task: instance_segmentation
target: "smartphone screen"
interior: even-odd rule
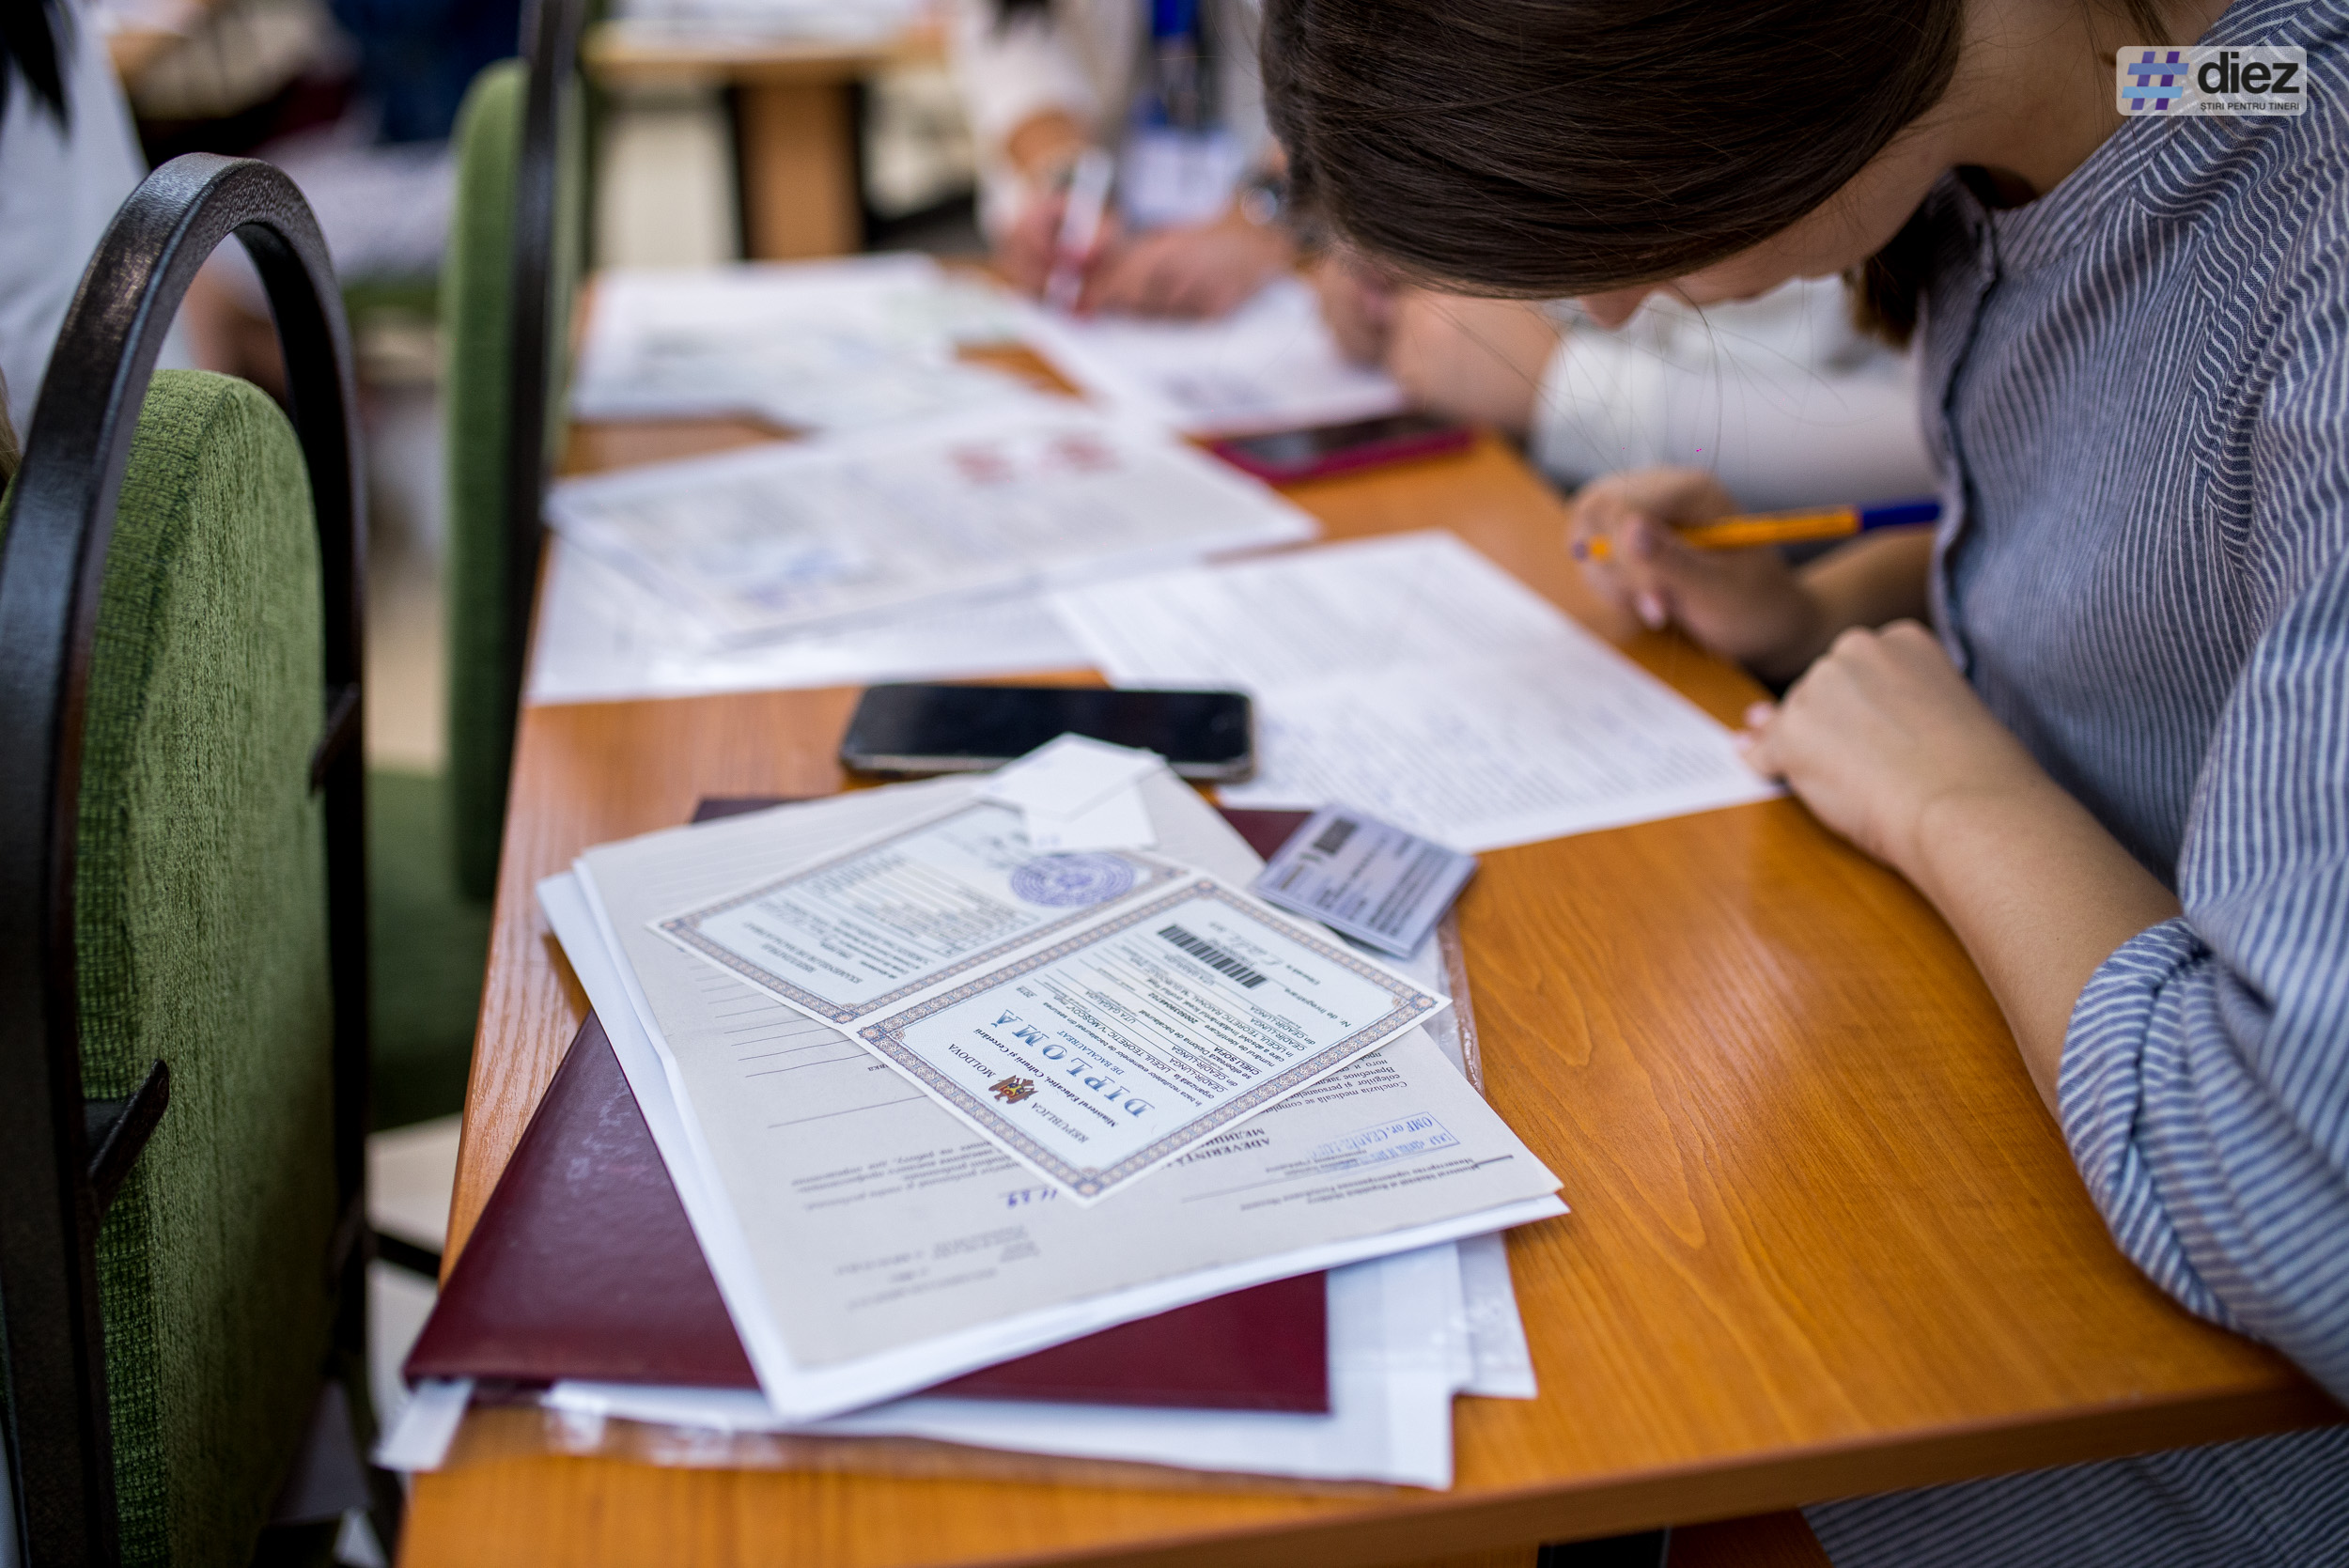
[[[1158,753],[1182,776],[1228,782],[1248,778],[1253,771],[1252,707],[1247,695],[1227,691],[1181,691],[927,684],[887,684],[869,688],[860,701],[841,747],[841,762],[854,771],[928,772],[986,769],[1025,754],[1066,732]]]
[[[1465,427],[1416,411],[1357,422],[1228,439],[1214,443],[1215,450],[1238,466],[1262,476],[1278,479],[1299,478],[1454,450],[1469,443],[1472,434]]]

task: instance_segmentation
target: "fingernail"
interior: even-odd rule
[[[1749,727],[1757,729],[1766,724],[1774,717],[1775,706],[1766,702],[1758,702],[1751,705],[1744,711],[1744,722]]]
[[[1635,602],[1638,615],[1644,625],[1651,629],[1659,630],[1666,626],[1668,619],[1666,609],[1659,597],[1652,592],[1643,592],[1638,595]]]

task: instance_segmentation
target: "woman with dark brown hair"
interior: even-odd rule
[[[1290,156],[1293,199],[1382,263],[1440,288],[1530,298],[1576,296],[1603,321],[1663,288],[1697,304],[1754,296],[1792,277],[1847,276],[1884,330],[1921,339],[1925,437],[1941,476],[1945,518],[1934,536],[1870,536],[1797,573],[1768,551],[1708,555],[1672,530],[1735,506],[1704,474],[1661,470],[1619,476],[1578,497],[1569,538],[1603,591],[1792,688],[1750,716],[1749,754],[1831,827],[1909,877],[1966,940],[2119,1246],[2188,1310],[2276,1344],[2338,1397],[2349,1398],[2349,3],[2061,0],[1269,0],[1264,54],[1270,114]],[[2349,1426],[1815,1508],[1812,1520],[1838,1563],[2294,1564],[2349,1561]],[[2252,106],[2123,108],[2116,64],[2190,40],[2306,52]]]

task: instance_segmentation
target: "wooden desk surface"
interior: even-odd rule
[[[1491,853],[1460,906],[1489,1093],[1507,1120],[1561,1177],[1573,1215],[1514,1232],[1509,1250],[1543,1397],[1457,1404],[1457,1483],[1449,1494],[1307,1495],[1257,1483],[1188,1490],[662,1469],[589,1459],[508,1459],[420,1479],[402,1557],[407,1563],[768,1563],[846,1568],[1066,1561],[1293,1568],[1404,1562],[1782,1508],[1809,1500],[2338,1420],[2341,1412],[2276,1355],[2191,1319],[2139,1277],[2110,1244],[2028,1080],[1996,1006],[1949,930],[1908,887],[1781,800]],[[524,716],[451,1234],[453,1259],[587,1005],[535,906],[531,886],[590,845],[681,822],[700,796],[831,791],[843,782],[832,755],[856,693],[843,690],[528,709]],[[1748,679],[1673,636],[1641,633],[1592,602],[1559,549],[1562,506],[1508,450],[1488,442],[1465,456],[1297,489],[1333,536],[1447,526],[1727,722],[1756,693]],[[571,465],[593,468],[759,438],[748,425],[584,429]]]

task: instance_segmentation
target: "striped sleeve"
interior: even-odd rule
[[[2139,934],[2112,955],[2085,986],[2071,1019],[2061,1077],[2061,1119],[2076,1159],[2118,1243],[2157,1282],[2194,1312],[2272,1343],[2336,1394],[2349,1399],[2349,554],[2339,551],[2268,626],[2229,699],[2201,779],[2178,877],[2185,916]],[[2339,457],[2327,455],[2301,485],[2281,477],[2279,502],[2342,505],[2329,480]]]

